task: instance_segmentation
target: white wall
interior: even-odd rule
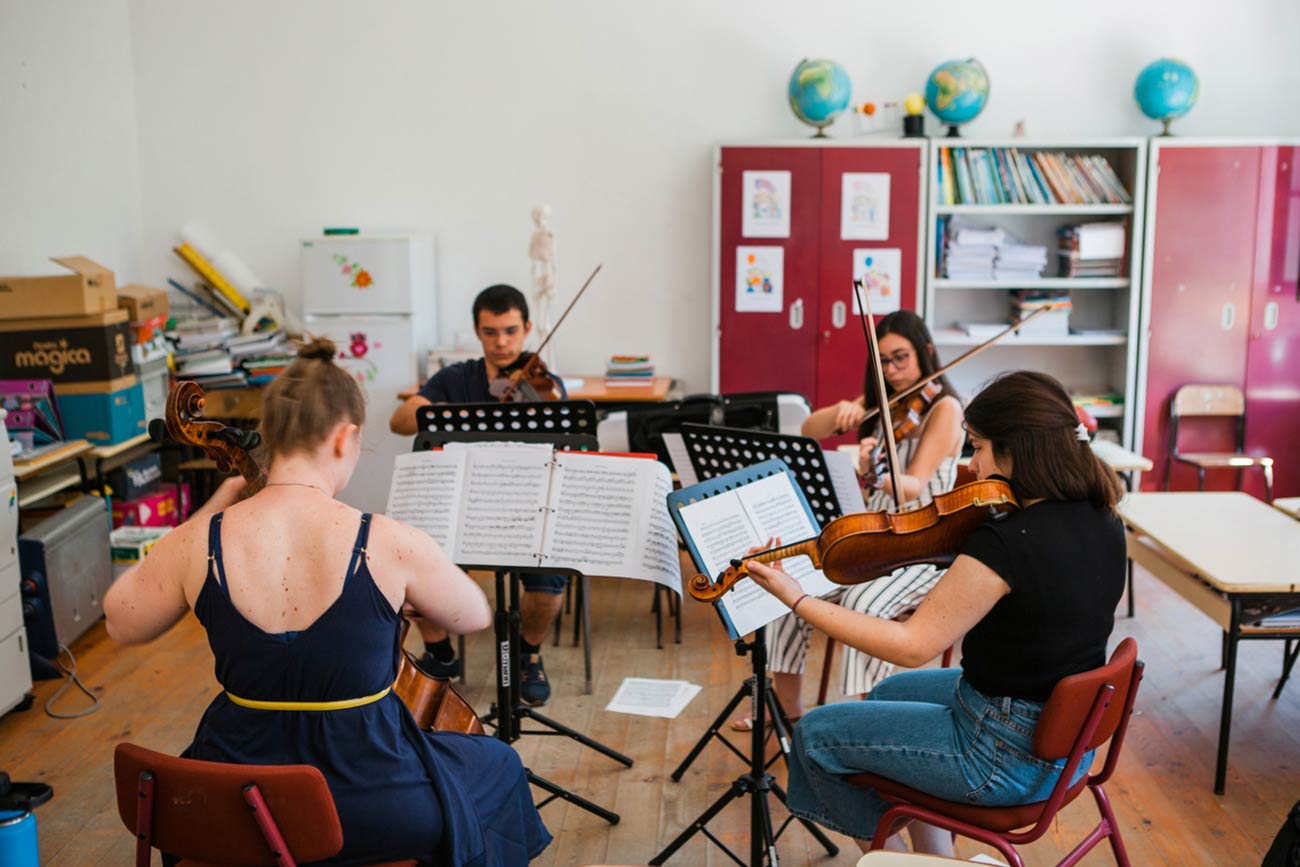
[[[0,52],[0,274],[48,274],[62,270],[47,258],[81,253],[119,272],[119,278],[134,276],[140,229],[140,182],[128,0],[105,0],[99,2],[0,0],[0,33],[5,47]]]
[[[993,90],[987,111],[968,129],[972,135],[1004,135],[1023,117],[1031,136],[1132,134],[1154,131],[1132,102],[1132,81],[1146,61],[1169,54],[1189,61],[1202,78],[1201,103],[1175,129],[1184,135],[1300,134],[1300,5],[1292,0],[1244,0],[1232,10],[1213,0],[1097,0],[1088,4],[1019,1],[912,4],[839,0],[721,2],[581,0],[564,3],[276,0],[131,0],[131,38],[103,39],[119,51],[133,46],[144,222],[139,275],[155,283],[178,269],[169,250],[178,226],[193,219],[207,224],[258,273],[298,302],[296,240],[326,225],[427,228],[438,236],[443,339],[468,326],[469,302],[480,287],[504,279],[526,288],[529,211],[539,201],[554,206],[562,295],[566,300],[595,262],[606,269],[560,335],[559,366],[570,371],[597,371],[611,352],[649,351],[662,369],[697,389],[707,386],[712,148],[715,142],[805,136],[783,97],[790,70],[802,56],[826,56],[843,63],[855,82],[855,99],[890,100],[921,87],[930,69],[941,60],[975,53],[989,69]],[[80,66],[78,87],[106,87],[98,69]],[[32,12],[33,25],[53,37],[55,12]],[[70,126],[75,122],[46,105],[41,111]],[[134,171],[124,154],[121,173]]]

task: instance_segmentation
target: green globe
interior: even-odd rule
[[[822,59],[804,59],[796,67],[791,76],[788,91],[790,105],[793,112],[801,121],[818,129],[815,137],[825,137],[824,128],[832,123],[849,105],[851,94],[851,82],[846,72],[837,63]]]
[[[975,118],[984,108],[987,102],[989,90],[989,80],[986,70],[978,60],[970,59],[945,62],[934,69],[927,80],[925,95],[927,105],[936,116],[950,127],[948,135],[955,138],[958,134],[958,126]]]

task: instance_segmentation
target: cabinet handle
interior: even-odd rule
[[[798,299],[791,304],[789,310],[789,325],[792,330],[800,330],[803,326],[804,319],[803,312],[803,299]]]
[[[1265,330],[1275,330],[1279,323],[1279,306],[1277,301],[1271,301],[1265,306],[1264,315],[1264,326]]]
[[[1230,302],[1223,305],[1221,313],[1221,328],[1226,331],[1231,330],[1234,324],[1235,318],[1235,306]]]
[[[846,325],[847,309],[845,302],[841,301],[835,301],[832,306],[832,323],[835,328],[840,329]]]

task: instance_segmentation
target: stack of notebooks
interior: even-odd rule
[[[1021,151],[1016,148],[944,148],[940,149],[937,176],[940,204],[1131,204],[1131,196],[1104,156],[1041,151]]]
[[[1057,290],[1035,290],[1021,289],[1010,292],[1011,299],[1010,320],[1013,324],[1025,319],[1045,307],[1053,307],[1051,311],[1038,316],[1033,321],[1016,330],[1018,336],[1036,338],[1045,337],[1052,338],[1069,336],[1069,314],[1072,306],[1068,292]]]
[[[998,227],[973,227],[959,224],[954,221],[947,226],[945,243],[942,253],[941,274],[948,279],[956,281],[979,281],[994,280],[1015,282],[1036,280],[1042,277],[1047,263],[1047,246],[1022,243]]]
[[[167,335],[177,349],[173,356],[177,379],[192,379],[206,389],[233,388],[267,383],[293,360],[294,354],[287,346],[284,333],[279,330],[244,335],[238,332],[231,318],[212,318],[183,321]]]
[[[606,367],[605,381],[606,387],[648,387],[654,384],[654,366],[649,356],[615,355],[610,357]]]
[[[1058,231],[1058,254],[1060,262],[1060,274],[1064,277],[1118,277],[1123,274],[1126,239],[1125,223],[1120,222],[1097,222],[1063,226]]]

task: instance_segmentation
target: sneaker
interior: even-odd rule
[[[449,680],[459,677],[461,673],[461,659],[453,657],[450,661],[439,661],[430,653],[426,651],[416,664],[424,673],[432,677],[445,678]]]
[[[528,704],[534,706],[544,705],[550,696],[551,690],[540,654],[530,654],[523,663],[520,691],[522,700]]]

